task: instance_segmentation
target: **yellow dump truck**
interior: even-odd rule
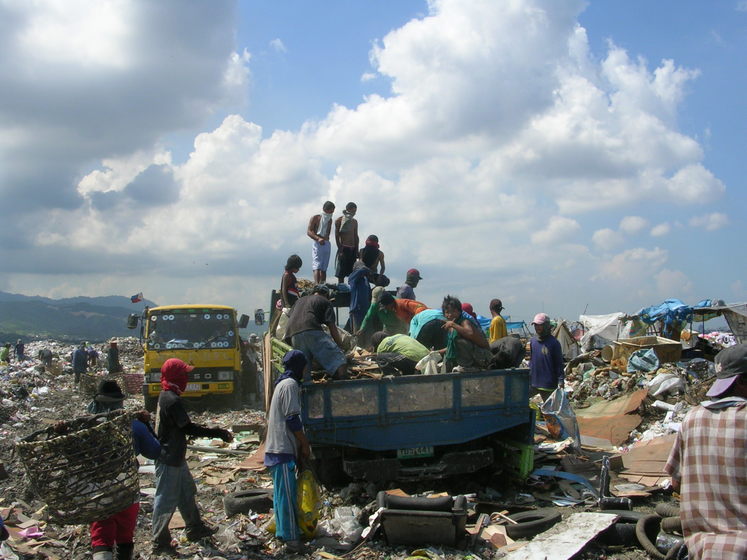
[[[250,392],[249,381],[242,372],[242,344],[239,334],[239,328],[245,328],[250,317],[243,315],[238,319],[235,308],[221,305],[194,305],[161,306],[145,309],[142,315],[132,314],[128,320],[128,327],[135,328],[140,323],[144,354],[144,377],[143,392],[146,409],[155,410],[160,390],[160,369],[163,363],[170,358],[178,358],[195,367],[189,374],[188,385],[182,397],[189,399],[204,399],[239,408]]]

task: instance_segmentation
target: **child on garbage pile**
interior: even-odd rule
[[[132,560],[134,551],[134,536],[139,508],[139,500],[126,508],[103,520],[95,521],[90,525],[91,543],[94,560]],[[144,410],[137,413],[132,422],[133,440],[135,454],[141,454],[150,459],[157,459],[162,448],[150,425],[150,414]],[[87,411],[93,415],[122,409],[125,396],[115,380],[103,380],[99,385],[97,393],[87,407]]]

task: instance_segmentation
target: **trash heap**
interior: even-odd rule
[[[574,441],[573,429],[552,433],[546,418],[540,411],[534,449],[534,466],[526,480],[510,480],[499,470],[454,480],[411,483],[406,486],[353,482],[340,487],[320,488],[318,519],[306,558],[371,560],[375,559],[474,560],[525,558],[551,549],[553,558],[640,560],[655,558],[681,541],[670,520],[677,502],[662,468],[684,414],[702,399],[713,378],[713,362],[699,358],[656,363],[646,351],[635,358],[605,360],[599,349],[569,361],[567,375],[569,406],[575,416],[580,442]],[[90,559],[90,540],[87,525],[65,525],[54,522],[44,502],[35,494],[13,445],[23,437],[83,414],[89,398],[74,389],[69,359],[74,346],[43,340],[27,344],[28,361],[0,367],[0,511],[11,533],[11,553],[0,549],[9,558]],[[195,422],[230,429],[236,438],[230,444],[209,439],[192,440],[187,458],[198,487],[198,499],[205,521],[220,527],[214,538],[189,544],[179,515],[172,520],[172,534],[180,540],[179,549],[186,557],[217,560],[268,559],[274,557],[279,547],[272,533],[271,479],[263,464],[264,412],[247,409],[227,412],[189,411]],[[136,535],[136,557],[151,560],[150,523],[154,492],[154,465],[141,457],[138,470],[141,508]],[[136,373],[142,366],[142,351],[136,339],[117,339],[122,364],[127,372]],[[58,367],[46,368],[34,357],[43,346],[52,349]],[[127,412],[143,408],[141,395],[130,395],[124,402]],[[645,544],[638,541],[634,529],[640,521],[649,537]],[[460,530],[452,534],[440,529],[445,523]],[[106,369],[101,359],[97,372]],[[431,527],[423,533],[416,527]]]

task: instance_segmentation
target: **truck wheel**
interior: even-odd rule
[[[342,457],[336,457],[318,458],[314,460],[315,466],[315,470],[320,482],[324,487],[329,488],[342,486],[350,480],[344,471],[342,465]]]
[[[509,516],[513,520],[517,522],[516,524],[510,524],[506,526],[506,534],[513,539],[532,537],[547,530],[561,520],[561,513],[553,509],[547,508],[517,513]]]
[[[155,412],[157,408],[158,401],[158,397],[153,397],[145,396],[144,399],[144,408],[150,412]]]

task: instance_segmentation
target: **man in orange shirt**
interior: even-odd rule
[[[424,304],[415,300],[403,299],[396,299],[390,294],[386,292],[380,297],[379,305],[383,308],[392,312],[409,327],[411,319],[416,315],[428,307]]]

